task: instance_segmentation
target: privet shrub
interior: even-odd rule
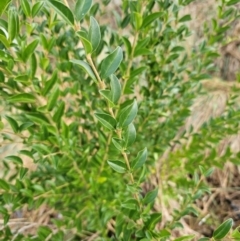
[[[180,15],[180,11],[193,0],[154,0],[122,1],[116,11],[111,1],[100,1],[84,0],[68,1],[46,0],[42,1],[16,0],[0,0],[0,85],[2,110],[1,115],[1,148],[0,211],[3,222],[0,232],[3,240],[125,240],[194,240],[194,234],[179,237],[174,230],[182,228],[181,219],[188,214],[198,215],[193,203],[208,190],[203,177],[211,174],[215,156],[211,155],[212,161],[204,161],[204,149],[210,146],[214,151],[214,144],[221,135],[237,131],[236,111],[224,117],[224,123],[228,123],[228,128],[220,127],[215,137],[204,129],[199,135],[194,135],[192,149],[184,149],[180,154],[176,154],[166,162],[163,156],[167,149],[175,145],[174,139],[190,113],[189,108],[200,90],[199,80],[207,78],[214,69],[213,62],[217,55],[215,45],[227,28],[214,21],[214,28],[205,29],[207,38],[192,52],[186,41],[191,33],[186,23],[191,19],[190,15]],[[219,18],[228,22],[238,14],[233,5],[239,1],[222,0],[219,4]],[[229,218],[215,230],[210,240],[218,240],[227,236],[234,222]],[[40,210],[43,206],[47,209],[43,213],[35,214],[35,221],[20,221],[25,212]],[[154,203],[171,208],[171,220],[162,219],[162,213],[154,207]],[[51,215],[49,223],[42,223],[38,220],[51,209]],[[176,200],[179,204],[178,211],[168,205],[168,200]],[[236,229],[232,234],[232,238],[239,238],[240,233]],[[222,121],[218,119],[209,124],[216,125]],[[231,11],[225,12],[230,7]]]

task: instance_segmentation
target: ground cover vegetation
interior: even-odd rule
[[[0,123],[1,149],[0,194],[1,240],[57,240],[142,240],[173,240],[177,241],[190,240],[240,240],[238,204],[240,182],[239,177],[239,76],[238,28],[239,9],[238,0],[217,0],[208,8],[211,14],[196,27],[192,25],[197,12],[192,11],[200,1],[186,0],[141,0],[137,1],[51,0],[0,0],[0,67],[1,119]]]

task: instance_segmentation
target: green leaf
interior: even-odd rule
[[[64,113],[65,107],[65,102],[62,101],[58,107],[54,115],[53,114],[53,118],[54,122],[58,123],[60,122],[62,117]]]
[[[147,193],[143,200],[144,205],[145,204],[148,204],[153,202],[157,196],[158,192],[158,188],[155,188],[155,189]]]
[[[57,102],[60,92],[58,87],[56,87],[50,95],[48,101],[47,107],[48,111],[51,111],[55,106]]]
[[[134,53],[134,57],[146,55],[151,55],[154,53],[152,51],[146,48],[137,48],[139,49],[135,49]]]
[[[23,53],[23,60],[26,62],[29,58],[34,52],[38,45],[39,41],[40,40],[36,39],[32,41],[26,48]]]
[[[19,20],[17,12],[15,9],[16,8],[10,8],[8,11],[8,39],[10,43],[11,43],[14,38],[18,35],[19,31]]]
[[[147,157],[147,148],[142,149],[144,150],[138,152],[136,159],[134,159],[131,165],[134,170],[135,170],[143,166],[146,161]]]
[[[139,30],[141,28],[143,20],[141,14],[137,12],[134,12],[133,15],[134,26],[136,30]]]
[[[107,161],[109,166],[114,170],[119,173],[125,173],[126,171],[126,167],[124,163],[119,161],[113,160],[109,160]]]
[[[77,0],[74,10],[75,18],[79,21],[81,21],[85,16],[91,7],[92,3],[92,0]]]
[[[129,42],[128,38],[123,36],[122,39],[124,43],[128,57],[132,56],[131,55],[132,49],[130,41]]]
[[[196,235],[185,235],[187,236],[183,236],[176,239],[173,240],[175,241],[180,241],[193,240],[195,236]]]
[[[58,70],[56,69],[53,73],[51,78],[45,83],[45,86],[42,92],[42,93],[45,97],[53,87],[57,81],[58,79],[58,74],[57,76]]]
[[[129,147],[130,146],[135,142],[136,136],[136,131],[135,127],[133,123],[132,123],[128,125],[124,133],[124,137],[123,135],[125,142],[125,147]]]
[[[87,39],[79,35],[80,38],[86,52],[86,54],[92,53],[93,48],[92,47],[91,42]]]
[[[114,104],[118,104],[117,103],[119,100],[121,96],[121,85],[119,80],[115,75],[111,75],[111,79],[110,83],[111,87],[111,92],[112,94],[111,99]]]
[[[125,127],[129,125],[133,121],[137,114],[138,110],[138,107],[137,102],[134,98],[134,101],[129,105],[122,110],[120,115],[119,118],[119,123],[121,127]]]
[[[101,40],[101,35],[100,28],[97,21],[96,20],[96,19],[91,16],[90,19],[90,25],[88,38],[91,43],[92,49],[92,51],[95,51],[99,45],[99,44]]]
[[[153,13],[149,15],[143,19],[143,22],[141,27],[142,29],[145,28],[157,19],[162,16],[162,12],[156,12],[154,13]]]
[[[44,2],[42,1],[40,1],[35,4],[34,5],[32,8],[32,17],[34,17],[40,12],[44,5]]]
[[[96,83],[97,80],[94,73],[93,72],[90,66],[85,62],[80,60],[73,59],[69,61],[80,66]]]
[[[31,15],[31,7],[28,0],[22,0],[20,1],[21,5],[21,6],[25,15],[28,17]]]
[[[34,77],[36,73],[37,67],[37,59],[35,54],[33,53],[31,56],[29,63],[30,61],[30,68],[29,70],[31,78],[35,78]]]
[[[198,239],[198,241],[210,241],[210,238],[206,237],[205,237]]]
[[[0,3],[0,17],[5,10],[11,1],[12,0],[1,0]]]
[[[99,93],[109,102],[113,104],[114,104],[112,101],[112,97],[111,99],[112,94],[110,90],[100,90]]]
[[[121,207],[132,210],[137,210],[138,204],[137,200],[135,199],[131,199],[133,198],[129,199],[126,201],[122,203],[121,202]]]
[[[95,113],[95,117],[99,120],[97,121],[100,121],[102,125],[106,127],[106,128],[110,130],[114,130],[116,126],[116,121],[111,115],[103,113]]]
[[[7,120],[11,127],[15,134],[16,133],[17,133],[19,129],[18,123],[12,118],[8,116],[5,116],[6,121]]]
[[[112,141],[115,147],[120,151],[124,150],[123,149],[123,140],[122,140],[118,138],[114,138],[116,137],[112,138]]]
[[[116,71],[120,64],[123,58],[123,56],[122,49],[119,47],[118,46],[115,50],[104,59],[101,65],[101,77],[104,78],[102,79],[107,78]]]
[[[7,39],[4,35],[0,34],[0,42],[2,42],[2,44],[6,47],[4,48],[9,48],[10,46],[10,45]]]
[[[183,22],[190,21],[191,20],[191,16],[192,15],[188,14],[186,15],[181,18],[180,18],[178,22]]]
[[[28,119],[36,124],[42,125],[44,124],[48,124],[49,122],[49,121],[43,114],[35,112],[36,113],[32,112],[24,115],[28,118]]]
[[[14,80],[17,82],[25,83],[25,84],[29,82],[29,80],[28,82],[29,76],[27,75],[21,75],[17,76]]]
[[[237,228],[232,232],[231,236],[233,239],[240,240],[240,236],[239,227]]]
[[[72,11],[66,6],[62,3],[58,1],[54,0],[47,0],[48,5],[54,9],[65,21],[71,25],[74,25],[74,17]]]
[[[4,180],[2,179],[0,179],[0,188],[6,190],[4,191],[8,191],[10,188],[9,184]]]
[[[36,100],[34,96],[35,95],[33,95],[29,93],[24,93],[20,94],[14,95],[10,97],[6,100],[8,100],[8,102],[13,103],[34,103]]]
[[[214,232],[213,234],[213,238],[217,240],[223,239],[229,232],[231,229],[233,225],[233,220],[234,219],[230,218],[228,219],[221,224]]]
[[[162,218],[162,214],[160,213],[156,213],[158,212],[150,214],[150,216],[146,223],[146,226],[148,230],[154,230],[155,227],[157,223],[159,223]]]
[[[30,122],[27,122],[23,123],[21,126],[20,124],[19,131],[21,132],[28,129],[30,127],[34,125],[34,123]]]
[[[240,2],[240,0],[230,0],[229,3],[228,1],[226,5],[229,6],[233,5]]]
[[[0,119],[0,131],[4,129],[4,124]]]
[[[10,156],[5,157],[5,159],[13,162],[17,164],[21,164],[22,166],[23,163],[21,158],[17,156],[12,155]]]

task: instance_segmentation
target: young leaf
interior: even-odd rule
[[[0,3],[0,16],[1,16],[3,12],[4,12],[8,5],[11,1],[12,0],[1,0]]]
[[[162,218],[162,214],[160,213],[152,213],[150,216],[149,220],[147,221],[145,226],[150,230],[154,230],[155,227],[157,223],[159,223]]]
[[[96,82],[97,80],[90,66],[85,62],[80,60],[73,59],[69,61],[71,62],[78,65],[84,70],[85,70],[86,73]]]
[[[2,42],[2,44],[6,47],[4,48],[9,48],[10,46],[10,45],[7,39],[4,35],[0,34],[0,42]]]
[[[136,30],[139,30],[141,28],[143,20],[141,14],[137,12],[134,12],[133,14],[134,26]]]
[[[58,79],[58,74],[57,76],[58,70],[55,70],[53,73],[51,78],[46,83],[42,93],[45,97],[53,87],[57,81]]]
[[[137,114],[138,108],[137,102],[134,98],[134,101],[128,106],[123,109],[120,116],[119,117],[119,123],[121,127],[125,127],[127,126],[133,121]]]
[[[119,80],[115,75],[111,75],[111,79],[110,83],[111,87],[111,92],[112,94],[111,99],[114,104],[118,104],[117,103],[121,96],[121,85]]]
[[[133,123],[132,123],[128,125],[124,133],[124,137],[123,135],[125,142],[125,147],[129,147],[130,146],[135,142],[136,136],[136,131],[135,127]]]
[[[100,28],[97,21],[96,20],[96,19],[91,16],[90,19],[90,23],[89,34],[88,38],[91,43],[92,47],[92,51],[95,51],[99,45],[99,44],[101,40],[101,35]]]
[[[124,163],[120,161],[113,160],[109,160],[107,161],[110,167],[114,170],[119,173],[125,173],[126,171],[126,167]]]
[[[1,179],[0,180],[0,188],[6,191],[8,191],[10,189],[9,185],[5,180]]]
[[[155,188],[155,189],[147,193],[143,200],[144,205],[145,204],[148,204],[153,202],[157,196],[158,192],[158,188]]]
[[[101,76],[103,79],[107,78],[116,71],[120,64],[123,58],[123,56],[122,49],[119,47],[118,46],[115,50],[104,59],[101,65]]]
[[[131,55],[132,49],[131,44],[128,38],[123,36],[122,39],[124,43],[128,57],[132,56]]]
[[[42,1],[41,1],[37,2],[37,3],[33,5],[32,10],[32,17],[34,17],[40,12],[44,5],[44,2]]]
[[[6,121],[7,120],[11,127],[15,134],[16,133],[17,133],[19,129],[18,123],[12,118],[8,116],[5,116]]]
[[[91,42],[87,39],[81,36],[79,36],[86,52],[86,54],[92,53],[93,48],[92,47]]]
[[[216,240],[222,239],[228,234],[231,229],[233,225],[233,220],[234,219],[230,218],[228,219],[221,224],[214,232],[213,234],[213,238]]]
[[[157,12],[153,13],[144,18],[143,21],[141,28],[141,29],[145,28],[157,19],[162,16],[162,12]]]
[[[6,160],[12,161],[16,163],[17,164],[23,164],[22,159],[21,158],[17,156],[12,155],[10,156],[5,157]]]
[[[8,11],[8,39],[10,43],[11,43],[14,38],[18,35],[19,31],[19,22],[18,15],[15,9],[16,8],[10,8]]]
[[[116,121],[111,115],[103,113],[95,113],[95,117],[101,122],[101,124],[110,130],[114,130],[116,126]]]
[[[124,150],[123,149],[123,140],[122,140],[118,138],[112,138],[112,141],[115,147],[120,151]]]
[[[51,93],[48,101],[47,107],[48,111],[51,111],[54,107],[56,105],[57,101],[58,98],[60,93],[59,88],[56,87],[53,91],[53,93]]]
[[[45,2],[47,2],[49,6],[53,8],[64,20],[71,25],[74,25],[74,18],[73,14],[69,8],[62,3],[58,1],[54,0],[48,0]]]
[[[65,108],[65,103],[63,100],[59,105],[54,115],[53,116],[53,121],[57,123],[59,123],[61,119],[62,115],[63,116]]]
[[[37,67],[37,59],[35,54],[33,53],[31,57],[29,63],[30,61],[30,68],[29,70],[31,78],[35,78],[34,77],[36,73]]]
[[[40,40],[36,39],[32,41],[26,48],[23,53],[23,60],[26,62],[29,58],[34,52],[37,46],[38,46],[39,41]]]
[[[21,5],[21,6],[25,15],[28,17],[31,15],[31,7],[28,0],[22,0],[20,1]]]
[[[138,152],[136,159],[134,159],[131,165],[134,170],[135,170],[143,166],[146,161],[147,157],[147,148],[144,148],[142,151]]]
[[[92,3],[92,0],[77,0],[74,10],[74,12],[76,20],[81,21],[87,13],[91,7]]]
[[[34,96],[35,95],[33,95],[29,93],[24,93],[20,94],[14,95],[8,98],[7,100],[12,103],[34,103],[36,100]]]

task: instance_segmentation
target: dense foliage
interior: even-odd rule
[[[210,176],[215,165],[221,166],[229,159],[238,164],[237,157],[233,157],[230,150],[220,158],[216,153],[215,146],[223,137],[238,131],[238,113],[230,104],[225,116],[213,119],[201,129],[200,133],[188,132],[179,132],[190,113],[190,108],[195,98],[201,91],[200,80],[210,78],[210,74],[217,70],[212,62],[218,56],[217,49],[219,42],[238,13],[234,6],[236,0],[223,0],[218,3],[218,18],[205,25],[205,39],[191,51],[187,41],[191,33],[188,26],[191,15],[183,15],[181,11],[193,1],[189,0],[155,0],[123,1],[116,11],[112,1],[99,1],[83,0],[69,1],[45,0],[41,1],[17,0],[0,0],[0,56],[1,128],[2,167],[0,183],[0,212],[4,224],[0,231],[3,240],[174,240],[193,240],[195,235],[179,236],[174,232],[182,227],[181,220],[186,215],[199,215],[194,206],[196,200],[210,190],[204,181],[206,176]],[[55,212],[48,224],[36,223],[34,233],[23,234],[30,223],[24,224],[19,228],[13,228],[12,223],[16,214],[23,211],[26,206],[28,210],[37,210],[44,205]],[[213,236],[202,240],[218,240],[224,238],[232,228],[233,220],[229,218],[214,231]],[[191,145],[169,155],[173,147],[191,135],[192,139]],[[171,220],[162,219],[162,207],[172,209]],[[175,210],[167,204],[174,199],[180,206]],[[237,229],[231,234],[233,238],[239,238],[240,234]],[[222,27],[220,19],[226,21],[228,25]]]

